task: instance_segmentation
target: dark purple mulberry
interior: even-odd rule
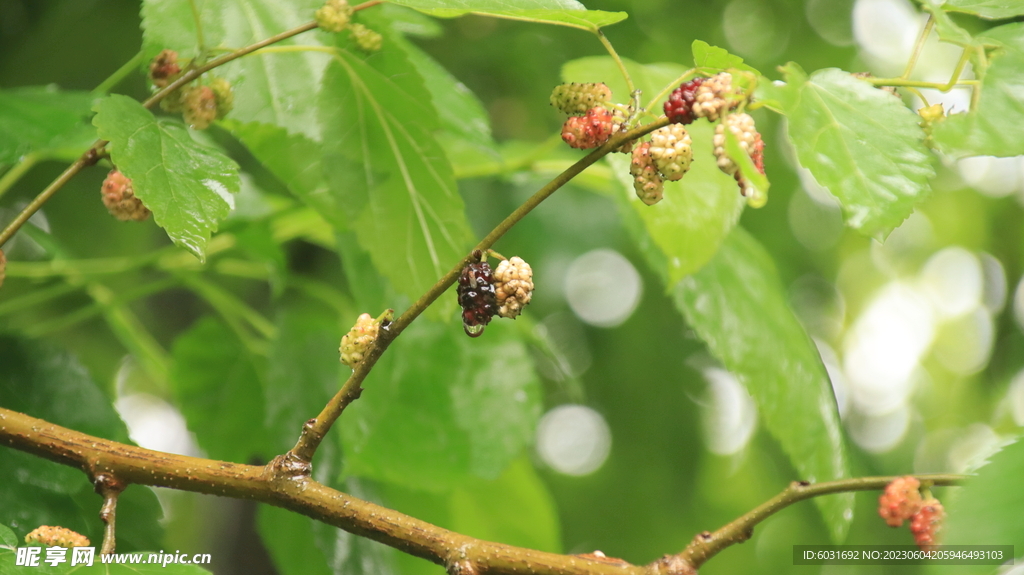
[[[468,264],[463,269],[458,282],[458,301],[463,310],[462,316],[466,334],[472,337],[478,337],[498,310],[492,271],[488,263],[483,261]]]
[[[696,91],[707,78],[698,77],[680,85],[680,87],[673,91],[663,106],[664,112],[671,123],[688,124],[693,122],[694,116],[692,108],[694,104]]]

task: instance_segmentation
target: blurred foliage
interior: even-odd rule
[[[628,88],[589,27],[602,28],[648,98],[693,65],[760,69],[759,94],[770,110],[755,111],[773,191],[764,209],[745,208],[731,179],[712,168],[709,126],[694,123],[695,169],[654,208],[636,202],[621,156],[592,167],[509,231],[494,248],[533,263],[538,290],[518,322],[496,321],[478,341],[462,337],[451,291],[394,344],[316,457],[315,479],[451,529],[498,541],[567,553],[604,552],[639,564],[682,549],[695,533],[718,528],[799,479],[973,470],[1024,426],[1024,294],[1016,289],[1024,267],[1024,161],[965,157],[1022,153],[1020,87],[1024,22],[1015,2],[947,2],[947,8],[996,20],[938,11],[940,35],[961,45],[988,47],[987,59],[971,58],[984,88],[975,113],[949,118],[933,129],[943,159],[927,150],[911,108],[840,71],[891,73],[853,30],[874,9],[916,15],[911,3],[804,0],[586,0],[587,13],[503,9],[451,18],[470,2],[410,0],[396,4],[442,10],[439,20],[393,4],[358,15],[385,36],[384,50],[370,57],[353,50],[348,36],[309,32],[286,43],[311,48],[245,57],[215,72],[235,85],[236,110],[205,133],[186,131],[177,117],[131,104],[149,96],[144,63],[164,47],[202,58],[189,2],[0,0],[0,223],[5,224],[97,136],[88,111],[100,100],[95,122],[127,174],[160,177],[141,193],[157,222],[124,225],[108,217],[96,196],[110,162],[77,175],[4,249],[10,262],[0,298],[0,405],[111,439],[138,441],[158,448],[261,463],[286,449],[349,374],[335,359],[338,341],[360,312],[406,308],[471,246],[548,180],[581,156],[556,141],[562,118],[547,102],[552,87],[563,81],[606,81],[623,102]],[[126,551],[161,548],[213,553],[213,573],[441,573],[433,565],[281,510],[135,486],[124,495],[119,547]],[[751,541],[721,553],[701,573],[793,572],[791,544],[912,542],[909,531],[883,528],[872,492],[795,505],[760,525]],[[18,452],[0,448],[0,542],[10,527],[19,538],[40,523],[61,523],[99,540],[98,501],[82,474]],[[1020,545],[1020,443],[996,454],[970,487],[937,491],[952,511],[950,535],[984,533]],[[610,329],[583,321],[566,286],[578,257],[600,247],[623,253],[641,275],[642,299],[624,322]],[[595,473],[561,475],[531,447],[538,418],[551,407],[583,403],[603,416],[610,430],[611,454]],[[237,48],[306,21],[318,1],[197,1],[205,48]],[[958,59],[928,43],[920,64],[945,82]],[[864,368],[882,355],[906,374],[865,386]],[[914,355],[891,358],[861,336],[920,343]],[[849,567],[825,573],[925,573],[918,567]],[[739,381],[740,396],[725,394],[711,374],[723,366]],[[750,429],[727,455],[715,441]],[[513,5],[568,6],[568,0]],[[0,546],[0,573],[11,556]]]

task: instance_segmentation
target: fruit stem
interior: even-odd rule
[[[636,92],[636,88],[629,73],[620,57],[617,53],[613,46],[604,34],[602,30],[599,27],[595,32],[596,35],[617,65],[626,82],[629,93],[632,94]]]

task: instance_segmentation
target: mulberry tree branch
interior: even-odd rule
[[[163,453],[91,436],[0,407],[0,443],[84,471],[94,483],[110,487],[111,478],[117,478],[117,487],[133,483],[256,501],[279,506],[447,567],[450,573],[566,575],[692,575],[697,567],[725,548],[748,539],[755,525],[796,501],[839,492],[880,489],[896,477],[870,477],[815,484],[795,483],[777,496],[715,532],[700,534],[682,553],[665,556],[647,565],[635,565],[596,553],[583,555],[561,555],[485,541],[459,534],[325,486],[296,470],[281,456],[265,466],[253,466]],[[965,478],[954,475],[917,475],[924,485],[957,485]]]
[[[327,404],[318,416],[307,421],[296,444],[286,455],[296,466],[308,466],[317,448],[343,410],[362,393],[361,384],[392,341],[455,282],[464,267],[472,262],[472,250],[399,317],[388,325],[383,325],[374,346],[337,393]],[[546,199],[587,168],[628,142],[668,124],[666,117],[616,135],[607,142],[559,174],[529,198],[501,222],[475,246],[474,250],[487,251],[509,230]]]

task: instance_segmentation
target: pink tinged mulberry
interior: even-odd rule
[[[497,267],[494,272],[496,302],[498,307],[497,313],[500,317],[513,319],[522,313],[522,308],[531,302],[534,286],[532,279],[532,267],[517,255],[507,260],[502,261]]]
[[[573,148],[582,149],[589,149],[598,147],[605,143],[619,127],[612,112],[602,107],[595,107],[588,110],[585,116],[573,116],[567,119],[562,128],[562,139]]]
[[[477,337],[482,334],[486,326],[497,312],[497,297],[490,265],[486,262],[482,261],[468,264],[463,269],[459,277],[457,291],[459,305],[463,310],[462,315],[465,333],[471,337]]]
[[[900,527],[905,520],[909,520],[920,510],[923,503],[919,490],[920,482],[912,476],[905,476],[894,480],[887,485],[885,490],[879,498],[879,514],[890,527]]]
[[[567,83],[555,87],[550,97],[550,103],[564,113],[574,116],[582,116],[592,109],[610,101],[612,96],[610,88],[602,83]]]
[[[378,336],[380,325],[369,313],[363,313],[358,317],[356,322],[347,334],[342,337],[339,349],[341,363],[355,369],[365,358],[372,348]]]
[[[143,221],[149,218],[151,213],[134,194],[131,180],[115,168],[109,172],[101,187],[101,194],[102,200],[108,211],[120,221]]]
[[[650,152],[651,142],[645,142],[633,149],[630,171],[634,178],[634,188],[637,195],[646,205],[653,205],[662,200],[664,187],[663,179],[655,164]]]
[[[692,141],[684,126],[680,124],[673,124],[656,130],[651,135],[651,142],[649,152],[661,174],[670,181],[678,181],[689,170],[692,160]]]
[[[938,537],[945,515],[944,508],[937,499],[931,498],[922,502],[919,510],[910,519],[910,529],[918,546],[923,550],[929,550],[938,544]]]

